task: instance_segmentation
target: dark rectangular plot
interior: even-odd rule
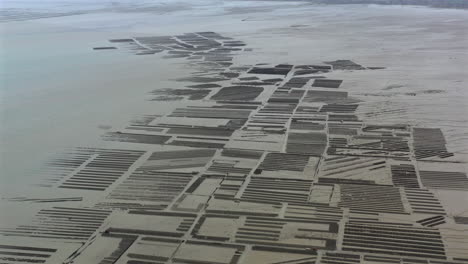
[[[290,103],[279,103],[269,102],[269,103],[265,105],[262,109],[259,110],[259,113],[279,113],[292,114],[295,109],[297,105],[298,104]]]
[[[318,99],[322,98],[326,99],[333,98],[333,99],[338,98],[347,98],[348,96],[348,92],[342,91],[330,91],[312,90],[308,90],[307,93],[306,97],[310,98],[314,98]]]
[[[297,120],[293,119],[290,126],[290,129],[301,130],[321,130],[325,129],[325,125],[323,124],[305,121]]]
[[[178,108],[169,116],[184,117],[209,118],[233,119],[244,119],[248,118],[251,112],[250,110],[234,109],[230,109],[208,108]]]
[[[263,88],[262,87],[250,86],[232,86],[230,87],[225,87],[220,90],[216,94],[211,97],[211,100],[245,100],[249,101],[253,100],[263,92]]]
[[[281,82],[284,80],[281,78],[271,78],[267,79],[263,79],[262,81],[268,83],[272,83],[272,84],[276,83]]]
[[[260,78],[253,76],[251,77],[243,77],[239,78],[239,80],[246,81],[260,80],[258,79]]]
[[[309,132],[307,133],[289,133],[288,136],[287,144],[286,148],[286,152],[291,153],[296,153],[308,155],[321,156],[326,148],[327,142],[327,136],[325,133],[315,132]]]
[[[1,246],[0,244],[0,249],[18,250],[29,251],[46,252],[48,252],[53,253],[57,251],[57,249],[45,248],[33,247],[29,247],[10,245],[6,245],[2,244]]]
[[[187,141],[177,140],[173,140],[173,141],[169,143],[169,145],[184,146],[188,147],[205,148],[217,148],[221,149],[223,148],[225,144],[221,143],[216,143],[197,141]]]
[[[391,257],[377,256],[365,255],[364,258],[364,260],[368,261],[372,261],[386,263],[395,263],[400,264],[400,258],[398,257]]]
[[[269,103],[273,103],[294,104],[298,104],[304,93],[304,91],[303,90],[293,89],[288,91],[284,91],[277,89],[273,94],[268,101]]]
[[[221,72],[220,75],[221,75],[228,78],[235,78],[239,77],[240,73],[234,72]]]
[[[439,231],[432,229],[399,226],[401,227],[386,226],[382,224],[378,225],[364,224],[353,224],[347,223],[345,227],[343,243],[343,250],[349,250],[357,252],[380,253],[391,255],[444,259],[446,259],[444,247]]]
[[[321,259],[321,263],[328,264],[337,264],[344,263],[348,264],[357,263],[361,263],[360,256],[360,255],[347,254],[339,253],[334,253],[328,252],[323,255]]]
[[[311,78],[305,77],[295,77],[293,78],[292,78],[283,86],[296,88],[301,88],[306,84],[308,83]]]
[[[321,107],[320,112],[326,112],[345,113],[352,113],[357,109],[358,105],[356,104],[328,104]]]
[[[468,217],[458,216],[454,216],[455,223],[460,224],[468,225]]]
[[[99,202],[101,203],[97,203],[94,207],[96,208],[105,209],[116,210],[114,209],[125,210],[131,209],[150,210],[163,210],[169,205],[167,204],[147,205],[141,204],[137,202],[131,203],[133,202],[125,202],[121,203],[117,202]]]
[[[231,101],[216,101],[221,105],[215,105],[211,107],[213,108],[217,108],[236,109],[246,109],[255,110],[259,107],[258,106],[254,104],[259,103],[260,102],[249,102]],[[251,103],[255,105],[249,105],[249,103]]]
[[[267,190],[261,190],[253,188],[245,190],[241,198],[246,201],[263,202],[269,203],[282,202],[287,202],[291,204],[301,204],[307,202],[308,198],[308,195],[294,193],[274,190],[273,191]]]
[[[340,199],[339,206],[347,208],[365,211],[382,212],[404,213],[405,211],[402,201],[399,189],[395,187],[391,186],[365,185],[352,185],[344,184],[340,186],[341,199]]]
[[[439,201],[432,192],[426,189],[421,189],[405,188],[406,197],[410,205],[413,212],[416,213],[436,215],[445,215],[446,213],[443,207]]]
[[[133,229],[121,228],[111,228],[113,227],[109,228],[105,231],[106,233],[117,234],[125,234],[136,235],[157,236],[180,237],[184,235],[183,233],[175,232],[156,231],[148,230]]]
[[[319,108],[320,107],[310,106],[300,106],[296,108],[296,113],[303,113],[301,114],[310,113],[314,113],[318,112]],[[322,116],[314,116],[313,119],[319,121],[324,121],[326,120],[326,116],[324,115]]]
[[[363,129],[363,131],[368,131],[381,130],[396,130],[404,132],[408,131],[408,126],[406,125],[381,125],[371,124],[367,124]]]
[[[330,134],[337,135],[357,135],[357,131],[356,129],[348,128],[336,128],[330,127],[328,130]]]
[[[235,82],[234,84],[250,86],[259,86],[268,85],[272,85],[272,83],[261,81],[243,81],[241,82]]]
[[[350,184],[369,185],[375,185],[375,181],[363,180],[346,179],[340,178],[319,178],[319,181],[317,181],[321,184]]]
[[[246,44],[242,43],[224,43],[223,46],[228,47],[233,47],[242,46],[246,46]]]
[[[316,143],[326,143],[327,141],[327,135],[324,133],[312,132],[308,132],[310,133],[289,133],[288,140],[288,141],[297,142]]]
[[[268,153],[265,158],[262,162],[257,169],[260,170],[272,171],[281,170],[299,171],[303,171],[309,160],[309,157],[305,155],[292,154],[282,153]]]
[[[208,83],[207,84],[203,84],[193,85],[186,86],[186,87],[191,88],[201,89],[218,88],[222,87],[222,86],[218,84]]]
[[[219,47],[213,50],[209,51],[209,53],[221,54],[225,54],[230,53],[234,51],[240,51],[243,49],[239,48],[231,48],[223,47]]]
[[[252,177],[247,187],[248,188],[262,189],[279,190],[283,190],[300,191],[308,193],[310,189],[312,182],[311,180],[306,180],[284,179],[273,178],[259,177]]]
[[[128,253],[126,257],[139,259],[146,260],[151,260],[151,262],[141,261],[134,262],[133,260],[128,261],[127,264],[146,264],[150,263],[151,264],[156,263],[152,261],[165,261],[169,259],[166,257],[162,257],[158,256],[148,255],[138,254]]]
[[[314,87],[332,88],[339,88],[341,84],[344,81],[340,80],[324,79],[315,79],[313,84],[311,85]]]
[[[315,73],[321,72],[320,70],[316,69],[305,69],[301,70],[296,70],[294,73],[295,76],[300,75],[314,74]]]
[[[468,190],[468,179],[466,174],[462,172],[454,172],[432,171],[420,171],[421,182],[425,187],[430,188],[436,189],[457,190]]]
[[[232,71],[245,72],[251,68],[250,66],[232,66],[234,67],[230,67],[231,72]]]
[[[230,163],[225,163],[221,161],[214,161],[212,165],[208,168],[208,171],[212,172],[216,172],[226,174],[236,173],[239,174],[248,175],[252,168],[235,167]]]
[[[231,136],[234,131],[229,129],[223,128],[201,127],[192,127],[190,128],[170,128],[167,133],[168,134],[178,134],[193,135],[212,136],[227,137]]]
[[[304,102],[323,102],[327,103],[344,101],[348,98],[348,94],[347,92],[337,91],[327,91],[309,90],[304,98]]]
[[[155,152],[147,159],[150,160],[161,160],[174,159],[189,158],[210,157],[214,155],[215,154],[215,150],[209,149],[198,149],[194,150],[187,150],[169,151]]]
[[[205,61],[215,61],[213,62],[222,61],[232,61],[233,57],[225,56],[204,56]],[[227,75],[226,77],[228,77]]]
[[[296,153],[300,154],[316,156],[320,156],[324,153],[326,146],[325,144],[318,144],[310,143],[312,144],[292,143],[288,143],[287,146],[286,152],[289,153]]]
[[[191,173],[158,172],[142,171],[138,171],[131,175],[111,192],[108,198],[112,199],[116,199],[138,201],[170,202],[182,192],[187,184],[190,182],[193,176]]]
[[[247,73],[256,74],[270,74],[283,75],[287,75],[291,69],[289,68],[278,68],[280,67],[266,68],[254,67]]]
[[[221,154],[222,156],[231,157],[241,158],[252,159],[260,159],[261,155],[262,157],[263,152],[259,151],[250,150],[238,149],[223,149],[223,150]]]
[[[294,77],[290,79],[289,79],[287,83],[300,83],[304,84],[306,83],[314,77]]]
[[[191,139],[202,140],[206,140],[223,141],[228,141],[231,139],[227,138],[210,137],[205,137],[189,136],[178,136],[179,139]]]
[[[416,171],[414,166],[410,164],[404,164],[400,165],[392,165],[391,167],[391,171],[392,179],[394,186],[399,186],[409,188],[419,188],[418,177],[417,179]]]
[[[278,97],[274,98],[271,98],[267,101],[270,103],[288,103],[295,104],[299,103],[300,99],[296,98],[287,98]]]
[[[441,130],[437,128],[413,128],[413,138],[414,140],[413,145],[415,149],[415,154],[417,159],[421,159],[425,158],[434,157],[444,158],[449,157],[454,155],[447,151],[445,138]]]
[[[329,138],[329,141],[330,147],[346,147],[347,145],[347,139],[345,138]]]
[[[93,50],[107,50],[118,49],[115,47],[112,46],[108,47],[94,47]]]
[[[130,42],[134,42],[134,40],[132,39],[110,39],[109,42],[116,43],[123,43]]]
[[[328,121],[332,121],[343,122],[347,121],[348,122],[355,122],[359,121],[358,117],[356,115],[342,114],[329,114],[328,119]]]

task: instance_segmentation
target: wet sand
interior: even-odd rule
[[[164,13],[159,9],[108,9],[81,14],[3,24],[5,53],[2,128],[2,175],[2,220],[3,245],[41,246],[58,250],[45,260],[49,263],[73,259],[77,263],[87,263],[114,256],[116,263],[130,263],[144,260],[182,262],[193,261],[224,263],[272,263],[267,259],[277,259],[276,251],[283,251],[284,260],[303,259],[321,264],[332,260],[385,263],[384,258],[442,259],[462,262],[467,260],[459,244],[466,239],[465,231],[467,191],[466,182],[468,141],[466,119],[468,95],[464,88],[468,82],[464,67],[468,61],[466,26],[468,18],[466,11],[415,7],[377,6],[318,6],[297,2],[200,2],[189,7],[168,6]],[[352,232],[364,224],[378,236],[397,225],[402,240],[405,232],[435,232],[443,237],[439,240],[421,240],[402,249],[388,248],[393,239],[380,241],[381,249],[373,251],[364,244],[370,241]],[[350,59],[363,69],[341,69],[332,61]],[[431,252],[424,251],[417,243],[431,243]],[[64,224],[58,215],[69,215],[71,221]],[[260,234],[251,231],[260,226],[266,227]],[[56,241],[68,241],[70,246],[59,245]],[[93,228],[84,228],[85,222],[92,223]],[[93,49],[97,47],[116,47],[112,49]]]

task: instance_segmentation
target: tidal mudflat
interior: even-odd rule
[[[467,12],[462,10],[431,9],[422,7],[311,5],[301,2],[212,2],[167,6],[164,10],[129,6],[15,21],[5,21],[7,56],[3,123],[9,126],[2,138],[2,160],[8,168],[2,188],[1,260],[6,263],[427,263],[468,263],[468,237],[467,118],[468,77],[463,67],[468,61]],[[45,53],[34,55],[24,47],[36,40]],[[35,168],[34,160],[46,160]]]

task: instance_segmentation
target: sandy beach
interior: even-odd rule
[[[0,227],[0,262],[11,263],[404,263],[468,263],[468,175],[468,77],[465,66],[468,62],[468,14],[467,10],[395,5],[327,5],[298,1],[206,1],[188,2],[121,1],[117,3],[51,2],[41,6],[26,2],[4,4],[1,14],[0,115],[1,208]]]

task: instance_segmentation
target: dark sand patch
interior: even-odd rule
[[[339,88],[341,84],[344,81],[340,80],[324,79],[315,79],[314,83],[311,85],[314,87],[332,88]]]
[[[211,100],[236,100],[251,101],[253,100],[263,92],[263,88],[262,87],[250,86],[232,86],[230,87],[225,87],[220,90],[214,95],[211,98]]]

